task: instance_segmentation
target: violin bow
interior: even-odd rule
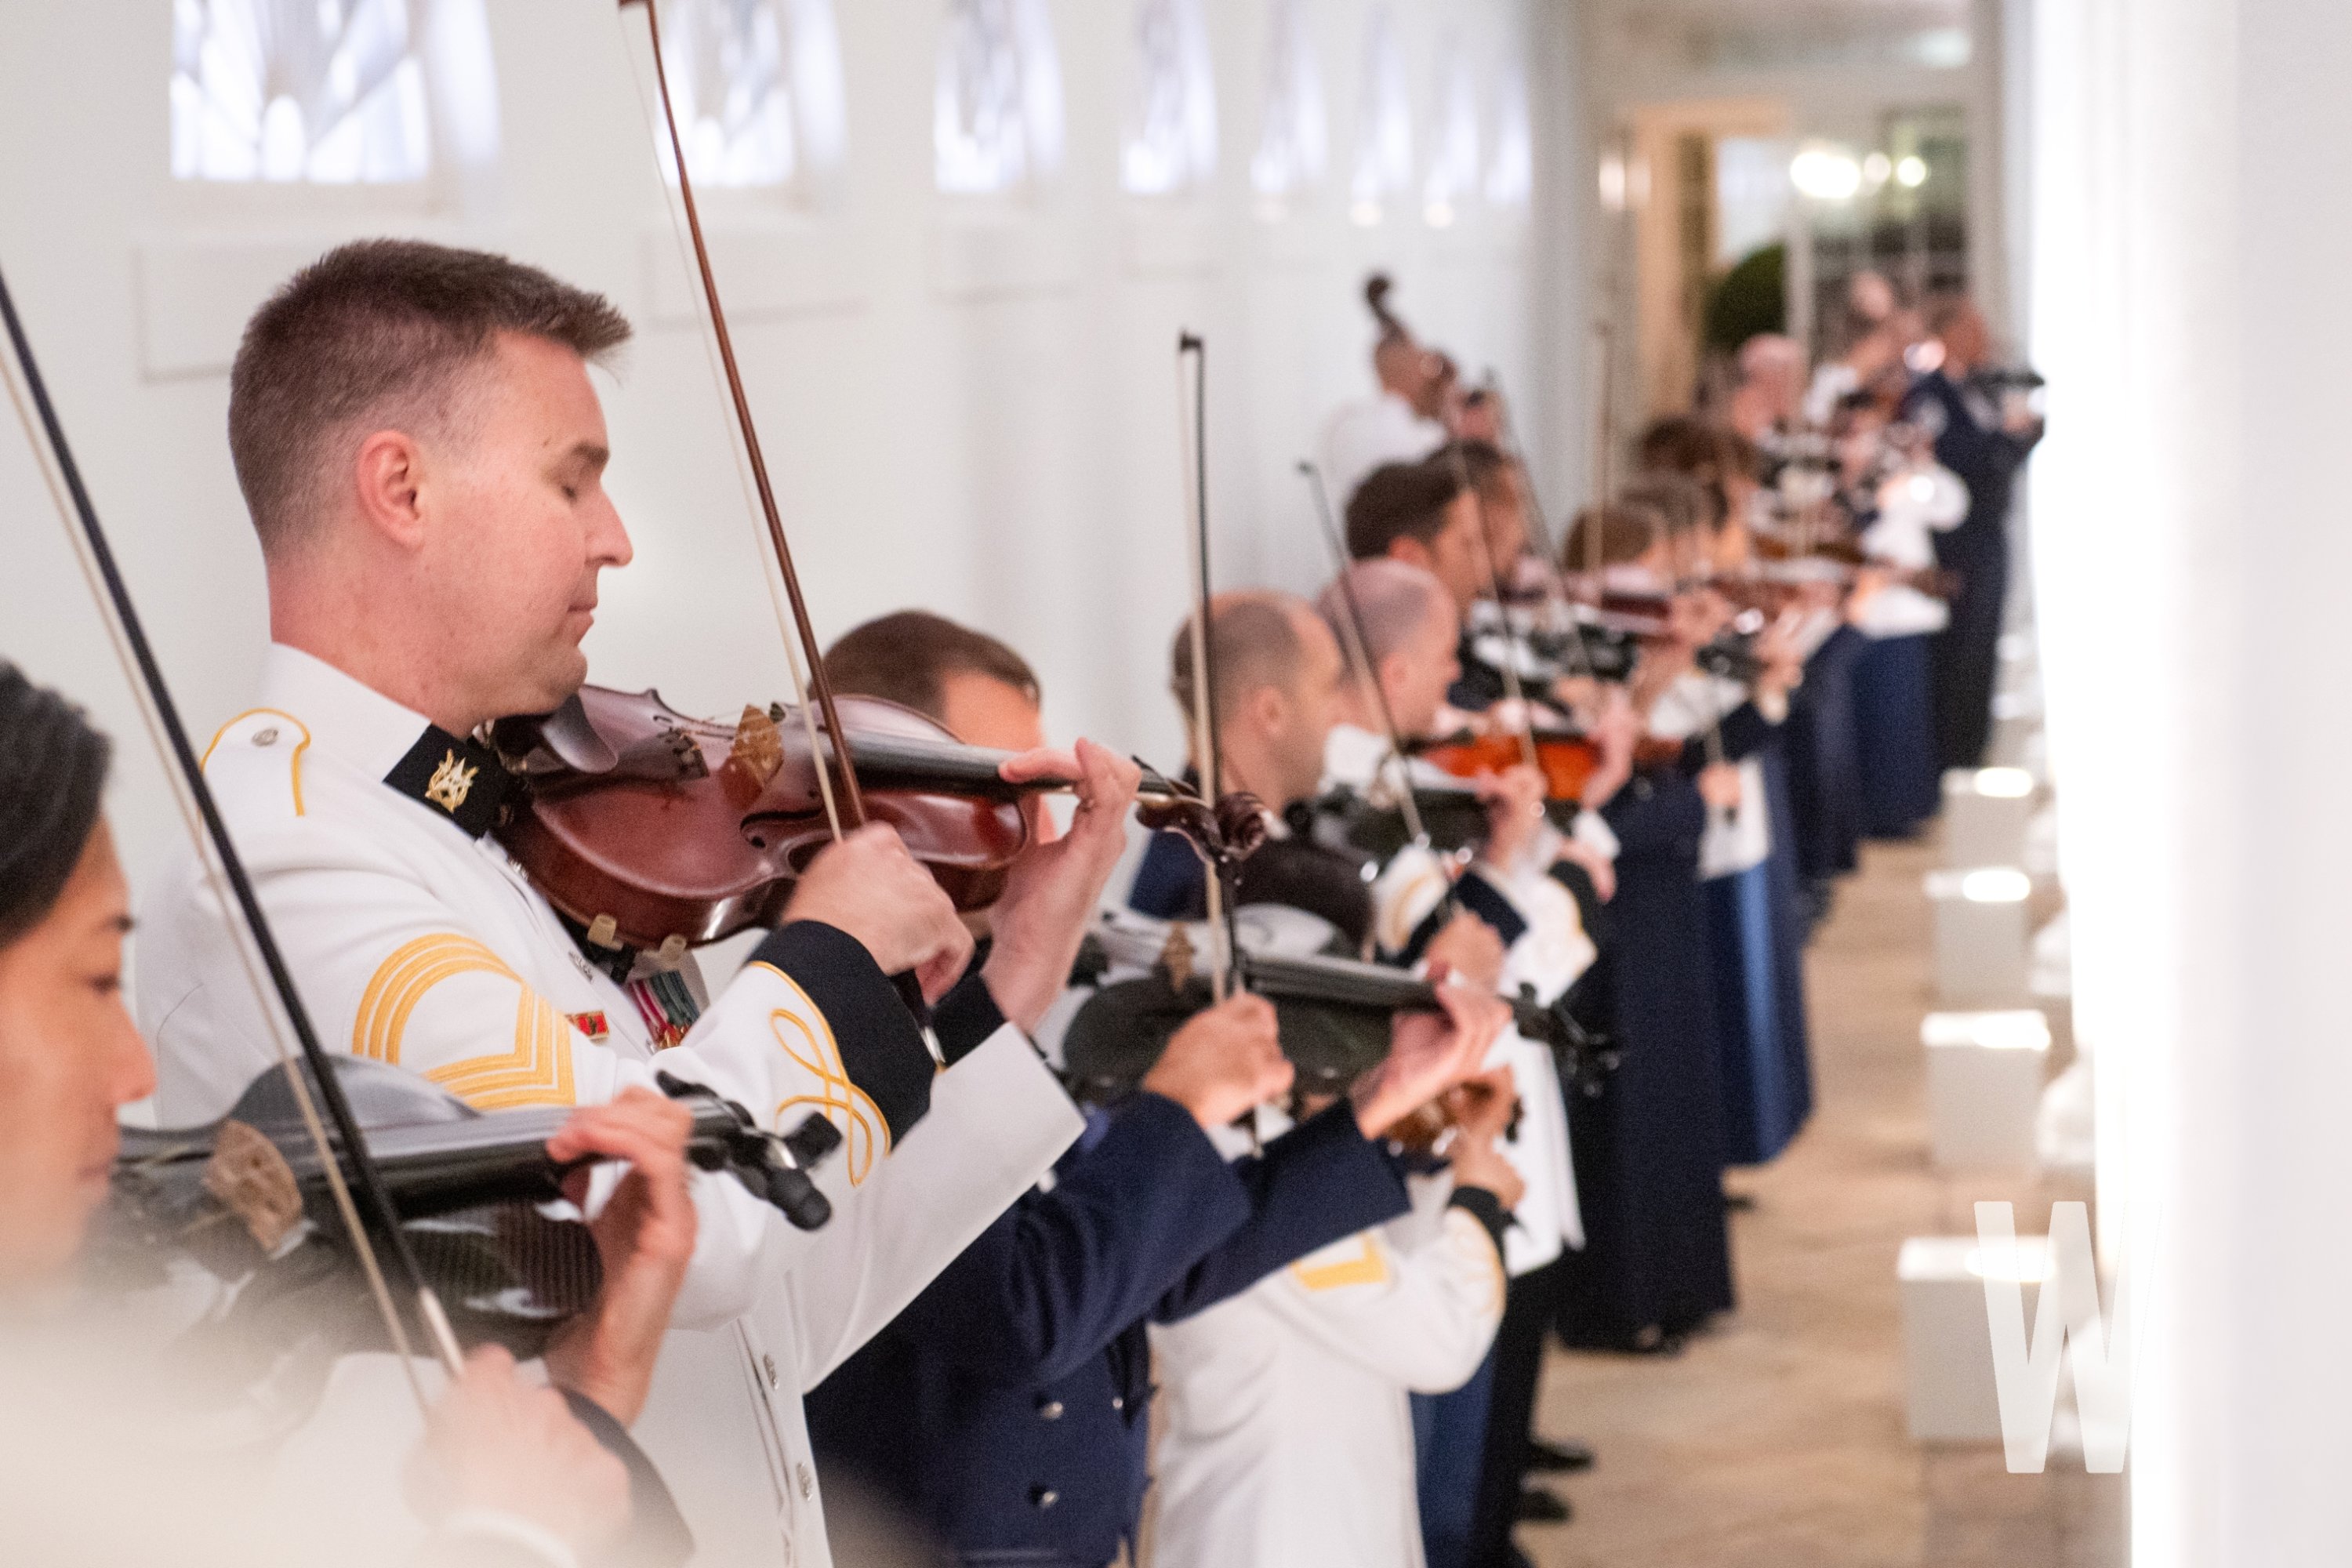
[[[1566,541],[1556,541],[1513,418],[1511,407],[1498,372],[1489,365],[1485,374],[1486,385],[1496,406],[1500,448],[1520,475],[1531,523],[1537,552],[1556,601],[1570,600],[1563,576],[1564,562],[1556,552]],[[1583,676],[1595,677],[1592,658],[1582,639],[1580,624],[1571,624],[1567,640],[1570,661]],[[1598,531],[1588,550],[1598,548]]]
[[[1205,344],[1202,336],[1183,330],[1177,340],[1176,370],[1179,398],[1179,438],[1191,510],[1186,530],[1195,605],[1189,630],[1192,652],[1194,750],[1202,770],[1202,795],[1211,804],[1221,800],[1224,788],[1215,695],[1216,684],[1211,628],[1212,575],[1206,497]],[[1207,920],[1212,931],[1210,963],[1213,999],[1222,1003],[1232,992],[1239,952],[1233,886],[1228,885],[1229,868],[1222,853],[1209,856],[1204,884]],[[1190,426],[1184,421],[1185,371],[1188,359],[1192,367]]]
[[[1414,842],[1424,848],[1431,843],[1413,795],[1402,731],[1370,653],[1367,626],[1350,574],[1352,565],[1335,517],[1320,468],[1311,460],[1302,459],[1296,465],[1307,484],[1335,571],[1335,582],[1346,610],[1341,637],[1356,678],[1371,695],[1390,748],[1389,758],[1394,763],[1401,814]]]
[[[110,611],[119,658],[127,652],[133,689],[143,696],[151,722],[161,729],[171,759],[216,863],[315,1085],[309,1084],[275,1029],[269,1031],[298,1109],[316,1146],[338,1213],[421,1409],[425,1402],[411,1363],[412,1345],[376,1253],[379,1244],[395,1264],[431,1349],[453,1378],[463,1373],[463,1354],[443,1306],[420,1266],[341,1084],[322,1046],[209,785],[95,509],[5,279],[0,279],[0,313],[23,384],[21,397],[12,378],[9,390],[21,417],[28,396],[40,436],[55,465],[51,491],[80,553],[96,576],[102,608]],[[379,1234],[372,1239],[360,1210],[362,1202]]]
[[[771,550],[782,581],[800,651],[795,658],[788,636],[786,652],[799,707],[817,765],[815,769],[833,838],[837,841],[849,830],[866,825],[868,816],[829,679],[788,541],[723,310],[677,126],[665,62],[656,0],[618,0],[621,9],[643,5],[662,119],[697,268],[738,432],[742,442]],[[828,751],[819,733],[820,717],[824,732],[836,738],[829,750],[835,766],[830,775],[824,763]],[[805,685],[800,664],[806,661]]]
[[[1518,670],[1522,645],[1505,595],[1486,528],[1484,499],[1470,475],[1464,444],[1459,438],[1449,441],[1445,449],[1458,484],[1472,499],[1477,554],[1483,574],[1502,625],[1506,656],[1501,670],[1507,697],[1513,705],[1518,720],[1517,736],[1525,765],[1541,771],[1533,734],[1534,716],[1526,700]]]

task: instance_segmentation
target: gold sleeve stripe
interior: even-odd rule
[[[430,1070],[425,1076],[482,1111],[533,1105],[572,1105],[574,1101],[570,1020],[553,1005],[526,988],[517,1014],[514,1051],[508,1057],[474,1058]]]
[[[784,1057],[817,1079],[817,1091],[788,1097],[776,1106],[773,1125],[780,1127],[786,1112],[805,1105],[824,1112],[844,1133],[845,1171],[852,1186],[861,1184],[877,1155],[887,1157],[890,1146],[890,1131],[876,1102],[848,1077],[835,1036],[822,1012],[799,984],[775,965],[761,963],[746,966],[764,971],[785,985],[798,1001],[798,1010],[781,1007],[771,1012],[771,1031]]]
[[[402,1037],[411,1014],[425,994],[444,981],[466,973],[488,972],[520,982],[512,970],[482,942],[453,933],[432,933],[402,945],[381,964],[366,986],[354,1025],[352,1047],[355,1055],[397,1066]]]
[[[1359,1249],[1358,1256],[1319,1264],[1304,1259],[1291,1265],[1291,1270],[1302,1287],[1311,1292],[1321,1292],[1358,1285],[1380,1285],[1389,1279],[1384,1255],[1377,1237],[1368,1235],[1355,1238]]]
[[[572,1026],[566,1016],[529,987],[486,944],[454,933],[432,933],[404,944],[383,962],[366,987],[353,1028],[352,1049],[356,1055],[398,1066],[405,1026],[417,1005],[441,982],[469,973],[491,973],[515,982],[519,992],[511,1053],[463,1059],[427,1069],[423,1076],[480,1110],[510,1109],[520,1105],[573,1104]]]
[[[299,719],[278,709],[257,708],[236,715],[220,727],[208,742],[199,763],[200,771],[208,765],[211,756],[228,730],[248,719],[267,714],[283,720],[300,731],[301,737],[293,749],[289,765],[292,803],[296,816],[305,816],[301,780],[302,757],[311,742],[310,731]]]

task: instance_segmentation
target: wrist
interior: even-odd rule
[[[1032,963],[1024,963],[1017,952],[1008,954],[1005,943],[1000,940],[992,948],[982,972],[982,979],[1000,1015],[1030,1036],[1060,990],[1059,980],[1044,966]]]
[[[633,1357],[616,1352],[593,1325],[593,1319],[583,1319],[551,1341],[544,1358],[551,1385],[591,1401],[624,1426],[632,1425],[642,1409],[650,1389],[651,1357]]]

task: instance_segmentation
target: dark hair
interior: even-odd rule
[[[1427,546],[1445,529],[1449,506],[1464,492],[1459,470],[1449,456],[1442,451],[1437,457],[1419,463],[1388,465],[1373,470],[1358,487],[1346,505],[1346,542],[1352,559],[1372,559],[1387,554],[1393,540],[1410,537]]]
[[[865,623],[836,639],[824,655],[824,668],[837,691],[887,699],[943,721],[945,678],[958,672],[982,675],[1016,689],[1034,704],[1041,699],[1039,683],[1030,665],[1003,642],[929,612],[911,609],[893,613]]]
[[[1673,416],[1656,420],[1642,433],[1638,445],[1638,462],[1642,469],[1684,475],[1701,483],[1708,492],[1712,512],[1707,526],[1720,531],[1730,521],[1729,479],[1736,475],[1758,479],[1761,455],[1754,443],[1727,426],[1691,416]]]
[[[1460,468],[1467,473],[1471,486],[1484,497],[1509,494],[1506,488],[1516,465],[1512,458],[1491,442],[1479,439],[1454,441],[1440,450],[1430,461],[1454,465],[1458,454]]]
[[[0,662],[0,947],[15,942],[49,913],[74,870],[100,817],[111,747],[75,707],[52,691],[35,686],[13,666]]]
[[[1681,473],[1706,483],[1718,483],[1726,456],[1722,426],[1695,416],[1678,415],[1658,418],[1643,431],[1637,441],[1637,466],[1643,469]]]
[[[297,273],[262,305],[247,324],[231,374],[228,437],[238,481],[266,552],[301,534],[330,436],[362,418],[434,419],[445,409],[455,373],[487,355],[501,331],[546,339],[594,361],[628,339],[630,325],[610,300],[500,256],[412,240],[377,239],[340,246]]]
[[[1597,530],[1599,563],[1604,567],[1637,562],[1666,531],[1666,523],[1655,509],[1626,499],[1606,506],[1581,510],[1574,518],[1562,550],[1560,565],[1568,571],[1580,572],[1588,567],[1593,537]]]
[[[1668,537],[1676,537],[1706,529],[1712,531],[1721,529],[1725,499],[1717,490],[1684,473],[1660,470],[1638,475],[1621,488],[1617,500],[1622,503],[1652,511]]]

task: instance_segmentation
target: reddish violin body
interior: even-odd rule
[[[604,945],[675,952],[778,919],[801,868],[833,838],[806,729],[795,712],[750,708],[734,726],[680,714],[652,691],[628,693],[590,685],[555,715],[499,724],[498,747],[530,786],[498,835],[547,899]],[[996,770],[1005,754],[966,746],[925,716],[879,699],[843,696],[836,701],[870,819],[888,823],[962,910],[985,906],[1001,891],[1004,871],[1029,838],[1021,796],[1037,787],[1006,784]]]
[[[1599,749],[1586,737],[1570,732],[1538,731],[1531,739],[1537,765],[1545,778],[1547,798],[1559,801],[1580,801],[1587,782],[1600,764]],[[1454,737],[1420,750],[1419,755],[1448,773],[1465,778],[1497,773],[1524,763],[1527,749],[1518,734],[1496,732]]]

